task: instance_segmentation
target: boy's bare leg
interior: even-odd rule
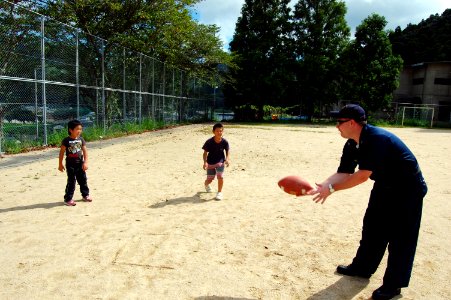
[[[223,178],[218,178],[218,192],[222,192],[222,191],[224,180]]]

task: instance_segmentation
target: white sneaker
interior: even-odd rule
[[[223,195],[222,192],[218,192],[215,198],[217,200],[222,200],[223,199]]]
[[[206,192],[210,193],[212,190],[210,186],[211,185],[205,185],[205,188]]]

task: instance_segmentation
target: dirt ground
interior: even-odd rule
[[[312,183],[321,181],[336,171],[344,141],[334,126],[257,126],[226,124],[224,136],[231,144],[231,166],[225,170],[224,201],[214,201],[215,193],[205,193],[203,185],[206,173],[202,168],[202,145],[211,135],[212,123],[185,126],[105,141],[88,143],[90,162],[88,181],[94,201],[90,203],[81,202],[81,195],[76,191],[77,207],[65,207],[62,202],[67,175],[58,171],[58,148],[18,155],[8,155],[0,161],[0,299],[317,299],[369,299],[373,290],[380,286],[386,264],[386,257],[370,281],[337,275],[335,271],[337,264],[350,264],[358,245],[363,217],[372,185],[370,181],[352,189],[334,193],[323,205],[314,203],[309,196],[295,197],[282,192],[277,185],[278,180],[287,175],[301,175]],[[420,237],[410,286],[397,299],[449,299],[451,276],[451,221],[451,189],[449,175],[451,168],[451,131],[410,128],[389,128],[403,139],[417,157],[430,190],[425,199]]]

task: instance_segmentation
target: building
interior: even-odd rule
[[[425,105],[435,107],[435,120],[445,122],[451,122],[451,61],[440,61],[438,62],[427,62],[410,65],[403,68],[400,77],[400,85],[394,92],[394,102],[400,103],[411,103],[417,105]]]

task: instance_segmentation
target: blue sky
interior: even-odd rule
[[[353,35],[356,27],[367,17],[373,13],[376,13],[385,17],[388,23],[386,29],[395,29],[398,25],[403,29],[410,23],[415,24],[419,23],[422,19],[426,19],[432,14],[442,14],[444,10],[451,7],[451,0],[349,0],[345,0],[347,8],[346,20],[351,29]],[[195,6],[195,17],[200,23],[207,24],[217,24],[220,28],[220,37],[224,44],[224,49],[228,49],[228,44],[233,36],[237,19],[240,15],[244,0],[204,0]],[[292,0],[291,4],[293,7],[297,0]]]

